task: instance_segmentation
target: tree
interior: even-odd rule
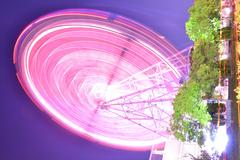
[[[218,81],[218,69],[216,68],[211,68],[209,65],[205,64],[201,64],[199,67],[199,68],[196,73],[196,77],[194,79],[199,82],[200,87],[204,93],[206,95],[210,95],[212,92],[213,87],[216,86],[216,82]]]
[[[194,44],[194,48],[191,54],[191,66],[190,77],[189,81],[185,82],[179,91],[173,102],[174,112],[172,116],[171,124],[171,130],[177,139],[184,141],[196,141],[201,144],[203,137],[203,130],[211,119],[211,117],[207,110],[207,106],[203,102],[203,96],[210,96],[212,92],[213,88],[217,84],[218,80],[218,73],[219,75],[217,57],[219,39],[220,23],[220,0],[195,0],[193,6],[189,9],[190,17],[186,25],[186,31],[189,36],[191,40],[195,41]]]
[[[191,68],[190,79],[194,80],[194,81],[198,82],[203,93],[203,94],[208,95],[212,94],[213,87],[217,85],[218,79],[218,75],[219,73],[217,60],[216,60],[218,48],[216,44],[208,42],[202,41],[196,41],[194,46],[194,50],[192,52],[192,63]]]
[[[220,0],[195,0],[193,6],[189,9],[190,17],[187,23],[186,24],[186,30],[191,40],[195,41],[199,40],[203,40],[209,42],[213,42],[219,39],[219,35],[220,23],[220,13],[219,15],[220,7]]]
[[[194,42],[194,48],[192,52],[192,64],[191,71],[195,72],[196,68],[197,70],[200,64],[206,64],[211,66],[209,67],[213,67],[212,68],[217,66],[216,56],[217,58],[218,56],[218,45],[217,43],[213,43],[207,42],[200,40]]]
[[[191,141],[196,142],[200,145],[204,144],[203,143],[203,135],[202,126],[198,121],[193,119],[187,115],[184,115],[180,117],[173,117],[171,123],[171,129],[173,132],[176,138],[182,141]]]
[[[220,160],[220,156],[216,153],[211,154],[213,155],[209,154],[206,150],[201,150],[201,154],[197,157],[193,155],[189,154],[189,157],[193,160]]]
[[[184,84],[180,89],[177,95],[174,100],[173,104],[174,110],[174,114],[172,115],[171,126],[171,130],[177,139],[181,140],[182,141],[196,141],[200,144],[202,137],[202,130],[206,125],[208,121],[210,121],[211,117],[207,111],[207,107],[202,101],[201,94],[201,90],[199,84],[194,81],[190,80]]]

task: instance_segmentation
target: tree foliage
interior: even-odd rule
[[[191,79],[199,83],[201,89],[203,93],[203,94],[210,95],[212,92],[213,87],[217,84],[218,80],[218,76],[219,72],[218,68],[218,64],[216,60],[217,54],[217,48],[216,44],[211,43],[202,41],[196,41],[194,47],[194,49],[192,53],[192,63],[191,68],[190,79]]]
[[[209,154],[206,150],[201,150],[201,152],[199,156],[197,157],[194,155],[189,154],[189,157],[193,160],[220,160],[220,156],[216,153],[211,154],[213,155]]]
[[[187,116],[186,117],[182,116],[178,118],[172,118],[171,125],[171,130],[173,131],[176,138],[182,141],[192,141],[197,142],[200,146],[202,143],[202,141],[203,133],[201,129],[202,127],[198,121],[192,119]]]
[[[195,0],[193,6],[189,9],[190,17],[186,25],[186,31],[190,38],[190,39],[194,41],[194,48],[191,54],[191,64],[190,79],[180,88],[178,93],[173,102],[174,112],[171,122],[171,130],[177,139],[184,141],[196,141],[201,144],[203,136],[203,129],[206,125],[211,119],[211,117],[207,110],[207,106],[203,102],[203,96],[211,96],[213,88],[217,84],[219,71],[218,68],[217,56],[219,39],[220,23],[220,18],[219,14],[220,8],[220,0]]]
[[[199,120],[199,121],[202,125],[206,125],[206,122],[208,122],[205,116],[206,110],[206,106],[203,104],[201,96],[201,92],[199,84],[196,82],[191,80],[187,82],[180,88],[178,94],[174,100],[173,104],[176,118],[179,118],[179,116],[184,115],[188,115],[195,119]],[[204,118],[201,117],[204,116]]]
[[[196,141],[200,142],[200,141],[202,137],[202,130],[201,130],[207,123],[211,118],[208,112],[207,111],[207,107],[202,101],[201,94],[201,90],[199,84],[194,81],[191,80],[187,82],[180,89],[173,103],[174,109],[174,113],[172,117],[171,125],[171,129],[173,133],[176,137],[177,138],[182,141]]]
[[[216,41],[219,37],[218,35],[220,26],[220,17],[219,13],[220,7],[220,0],[195,0],[193,6],[189,9],[190,17],[187,23],[186,24],[186,30],[191,40],[195,41],[198,40],[203,40],[208,42],[212,42]]]

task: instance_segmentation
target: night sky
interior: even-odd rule
[[[56,10],[71,8],[88,8],[101,10],[115,13],[127,17],[147,26],[156,32],[166,37],[177,49],[181,50],[191,45],[191,42],[185,33],[185,22],[188,18],[188,9],[192,4],[194,0],[41,0],[37,1],[29,0],[20,0],[16,1],[6,0],[0,0],[0,16],[1,20],[0,27],[0,160],[93,160],[148,160],[150,152],[138,152],[119,150],[103,146],[94,142],[90,142],[75,135],[62,128],[49,118],[48,115],[40,111],[26,95],[17,80],[14,66],[12,62],[12,55],[15,42],[24,27],[32,21],[40,16]]]

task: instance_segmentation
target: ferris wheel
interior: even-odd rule
[[[39,18],[26,27],[17,40],[14,51],[14,63],[16,67],[17,77],[25,91],[32,100],[40,109],[48,114],[57,122],[62,126],[78,135],[86,137],[98,142],[117,147],[136,149],[144,149],[149,148],[154,144],[163,144],[170,134],[169,129],[169,124],[173,111],[172,102],[181,84],[179,83],[180,79],[187,74],[186,68],[189,64],[186,57],[175,49],[165,38],[155,33],[144,26],[123,17],[110,13],[101,11],[81,9],[74,9],[55,12]]]

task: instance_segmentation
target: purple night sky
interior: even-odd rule
[[[0,2],[1,31],[0,42],[0,132],[0,159],[3,160],[64,160],[68,159],[75,160],[92,160],[96,159],[105,160],[148,160],[149,156],[149,152],[139,152],[119,150],[103,146],[99,144],[85,140],[71,133],[55,123],[48,115],[40,111],[27,96],[21,87],[15,75],[16,71],[12,59],[13,49],[17,38],[25,26],[40,16],[58,10],[72,8],[85,8],[96,9],[115,13],[136,21],[147,26],[156,32],[166,37],[177,49],[181,50],[191,45],[191,42],[185,33],[185,22],[188,18],[188,9],[194,1],[192,0],[151,0],[114,0],[110,1],[106,0],[77,0],[67,0],[49,1],[45,0],[39,1],[29,1],[31,0],[19,1],[4,0]]]

